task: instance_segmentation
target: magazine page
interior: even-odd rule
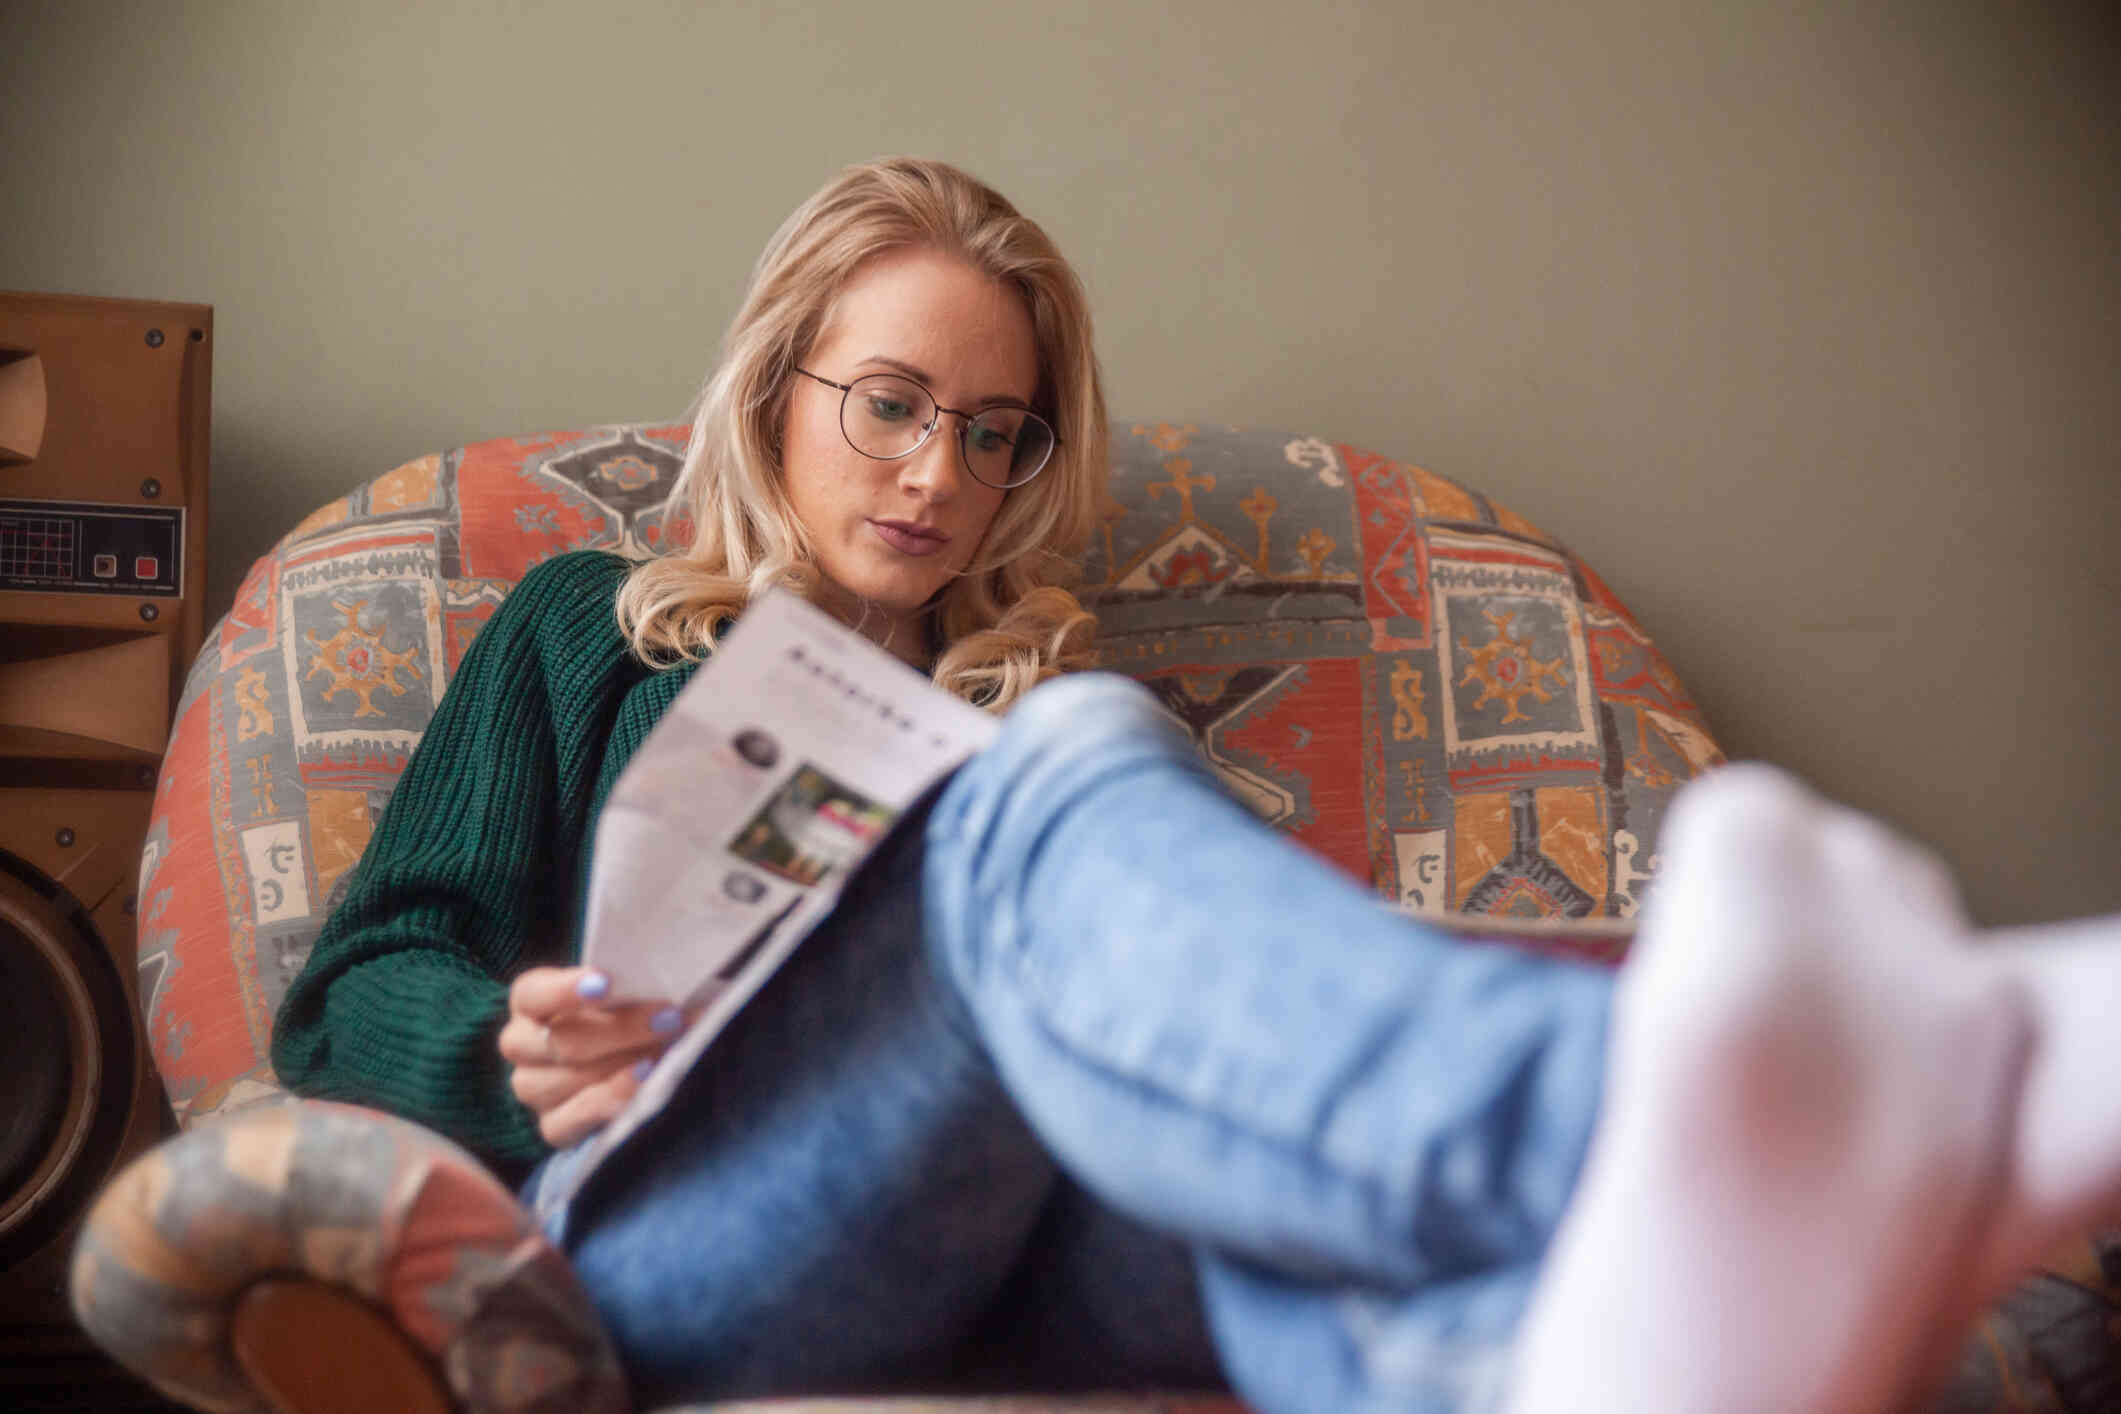
[[[757,598],[676,699],[620,776],[597,824],[584,924],[583,962],[609,975],[612,999],[670,1001],[701,1012],[575,1169],[568,1190],[665,1102],[687,1069],[832,905],[847,877],[927,787],[992,740],[998,720],[935,687],[921,674],[794,594],[777,591]]]

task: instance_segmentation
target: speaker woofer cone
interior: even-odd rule
[[[66,995],[40,954],[11,931],[0,932],[0,1076],[6,1076],[10,1101],[0,1109],[0,1195],[25,1192],[61,1129],[70,1093]]]
[[[0,1019],[10,1094],[29,1100],[20,1120],[1,1125],[0,1269],[36,1249],[75,1219],[100,1182],[121,1140],[134,1045],[128,1007],[122,987],[74,920],[22,880],[0,870]]]

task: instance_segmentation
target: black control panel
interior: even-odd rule
[[[54,593],[95,593],[176,597],[182,593],[184,508],[129,507],[78,502],[0,499],[0,589]]]

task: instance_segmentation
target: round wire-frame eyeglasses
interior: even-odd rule
[[[1048,422],[1034,411],[1011,404],[974,413],[946,407],[919,380],[897,372],[866,374],[850,383],[840,383],[798,366],[794,371],[842,394],[839,422],[843,437],[856,452],[875,460],[897,460],[912,454],[924,445],[947,412],[959,418],[958,445],[961,463],[973,478],[996,489],[1013,489],[1029,482],[1042,470],[1061,441]],[[920,436],[896,451],[876,451],[874,440],[867,447],[847,423],[854,392],[869,384],[879,391],[898,384],[918,391],[932,411],[915,423]],[[996,437],[993,453],[975,458],[970,440],[976,430]],[[1006,452],[1006,463],[998,480],[995,473]],[[907,417],[917,416],[915,409],[908,408]]]

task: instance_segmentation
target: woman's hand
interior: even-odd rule
[[[510,1014],[498,1036],[499,1053],[513,1068],[511,1083],[516,1097],[537,1115],[542,1136],[557,1148],[569,1147],[609,1122],[630,1099],[659,1056],[682,1029],[687,1018],[677,1008],[663,1003],[605,1003],[610,981],[602,974],[583,967],[534,967],[518,975],[509,990]]]

